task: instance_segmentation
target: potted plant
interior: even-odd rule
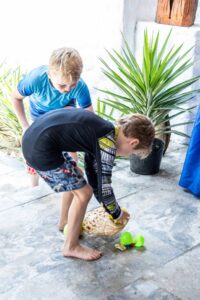
[[[125,115],[131,113],[139,113],[148,116],[154,124],[156,129],[156,137],[151,154],[146,159],[142,160],[134,156],[131,157],[131,170],[140,174],[153,174],[158,172],[162,156],[168,145],[171,133],[183,136],[188,136],[175,128],[179,126],[188,124],[192,122],[181,122],[171,125],[170,121],[187,112],[192,110],[196,106],[184,108],[184,104],[191,100],[199,90],[184,91],[198,80],[200,76],[193,77],[187,80],[177,82],[177,78],[192,66],[191,58],[187,58],[192,48],[183,53],[182,48],[183,45],[176,47],[172,47],[167,51],[171,30],[161,45],[159,38],[159,31],[155,36],[153,33],[150,39],[147,30],[144,31],[144,40],[142,66],[141,68],[125,39],[124,42],[125,45],[119,53],[117,50],[107,51],[110,61],[106,62],[103,58],[99,58],[103,65],[102,71],[117,88],[117,93],[107,89],[97,89],[106,95],[105,99],[101,100],[103,103],[119,112],[120,115]]]

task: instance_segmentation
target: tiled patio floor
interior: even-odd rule
[[[186,146],[171,144],[170,148],[163,159],[160,173],[153,176],[142,176],[131,173],[128,161],[118,161],[114,171],[113,182],[115,193],[122,207],[127,207],[132,217],[126,228],[134,234],[139,233],[143,234],[146,240],[145,248],[141,251],[133,249],[122,253],[115,250],[114,245],[119,238],[94,238],[84,237],[83,242],[97,247],[103,251],[104,255],[100,260],[93,262],[87,262],[63,258],[60,250],[64,239],[62,234],[57,230],[57,226],[60,196],[55,194],[43,183],[38,187],[31,190],[22,164],[0,153],[0,226],[1,230],[0,247],[0,300],[53,300],[134,299],[155,299],[159,300],[166,299],[200,299],[200,200],[185,192],[177,185],[186,150]],[[97,204],[96,200],[92,199],[88,209],[95,208]]]

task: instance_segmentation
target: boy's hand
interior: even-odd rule
[[[119,225],[124,225],[128,222],[130,218],[130,214],[126,211],[122,209],[122,215],[119,219],[115,220],[115,223]]]
[[[29,128],[29,125],[27,126],[22,127],[23,133],[24,135],[25,131]]]

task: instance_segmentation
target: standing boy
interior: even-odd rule
[[[62,208],[61,216],[68,216],[68,232],[63,251],[63,255],[67,257],[75,257],[86,260],[92,260],[100,258],[101,252],[84,246],[79,243],[79,237],[81,225],[86,211],[87,205],[93,193],[94,193],[98,201],[102,202],[107,212],[120,223],[129,218],[129,214],[121,209],[117,202],[111,185],[112,169],[116,155],[128,156],[133,153],[144,156],[149,154],[154,137],[154,128],[150,120],[146,117],[138,114],[134,114],[120,119],[116,127],[111,123],[104,120],[91,112],[79,109],[71,109],[69,110],[59,110],[46,114],[34,122],[26,131],[23,137],[22,146],[24,156],[28,164],[35,169],[40,176],[57,192],[70,191],[72,196],[69,203],[65,203]],[[68,153],[68,152],[80,151],[85,153],[85,168],[88,180],[88,184],[79,169],[77,168],[76,163]]]
[[[81,108],[92,111],[93,109],[89,91],[87,86],[81,77],[83,66],[82,60],[77,50],[70,48],[64,48],[66,47],[55,50],[51,55],[48,66],[44,65],[33,70],[20,81],[17,88],[12,95],[12,99],[15,110],[20,123],[24,131],[30,126],[24,109],[23,101],[26,96],[29,96],[30,111],[31,119],[34,121],[47,112],[57,109],[75,107],[77,102]],[[27,170],[30,175],[32,187],[37,186],[39,178],[33,167],[27,166]],[[61,206],[69,205],[72,195],[69,191],[62,194],[62,201]],[[58,226],[59,230],[63,230],[64,226],[67,222],[67,216],[60,216],[64,223],[59,223]],[[77,159],[76,153],[70,153],[76,161]]]
[[[15,110],[20,123],[24,131],[30,126],[24,109],[23,100],[27,96],[29,96],[30,114],[33,121],[40,116],[49,111],[61,108],[75,107],[77,102],[80,107],[88,110],[93,111],[90,95],[87,85],[80,76],[82,72],[83,66],[82,60],[78,52],[72,48],[61,48],[53,51],[49,61],[49,65],[43,65],[33,70],[22,79],[19,83],[17,89],[12,92],[12,99]],[[31,184],[33,187],[38,185],[38,178],[37,174],[32,168],[28,168],[28,171],[31,176]]]

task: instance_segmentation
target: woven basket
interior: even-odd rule
[[[82,227],[83,227],[83,231],[90,235],[103,236],[111,236],[118,233],[119,232],[125,227],[128,221],[124,222],[124,224],[116,224],[113,220],[111,216],[107,213],[103,207],[99,207],[99,208],[93,210],[86,213],[85,219],[84,219]]]

